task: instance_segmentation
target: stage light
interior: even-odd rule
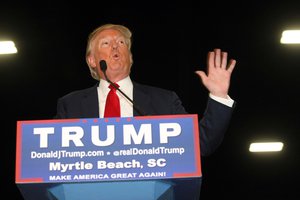
[[[261,142],[259,143],[251,143],[249,149],[250,152],[276,152],[281,151],[283,147],[283,143],[281,142]]]
[[[17,53],[17,47],[16,49],[15,45],[13,41],[0,41],[0,54],[12,54]]]
[[[286,30],[282,32],[282,36],[280,42],[283,44],[300,44],[300,30]]]

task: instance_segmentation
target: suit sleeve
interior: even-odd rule
[[[207,105],[205,110],[203,116],[199,117],[199,121],[200,147],[202,156],[207,156],[211,154],[219,147],[222,142],[227,129],[230,122],[234,107],[230,107],[215,100],[209,97],[208,98]],[[147,108],[156,107],[155,112],[148,112],[151,114],[188,114],[184,108],[180,99],[174,91],[170,93],[161,93],[160,95],[156,95],[160,98],[147,98],[151,100],[151,106],[144,106]]]
[[[200,136],[200,141],[201,155],[203,156],[207,156],[213,153],[220,145],[223,139],[229,125],[233,111],[233,107],[230,107],[220,103],[208,97],[208,101],[206,109],[202,118],[201,118],[199,122]]]

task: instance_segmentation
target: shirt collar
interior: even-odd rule
[[[117,85],[118,83],[120,89],[124,92],[127,93],[129,89],[130,90],[131,90],[133,86],[132,82],[130,78],[130,76],[128,76],[123,79],[117,82]],[[108,93],[110,89],[109,88],[110,83],[103,79],[100,79],[99,85],[100,91],[104,92],[104,94],[107,94]]]

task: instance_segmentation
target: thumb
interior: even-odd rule
[[[195,73],[199,76],[203,83],[206,81],[207,77],[205,72],[203,71],[195,71]]]

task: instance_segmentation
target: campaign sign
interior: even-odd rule
[[[16,183],[45,183],[68,182],[87,182],[158,179],[197,177],[201,177],[200,147],[199,138],[198,120],[197,115],[170,115],[145,117],[103,118],[70,119],[50,120],[30,120],[17,122],[16,177]]]

